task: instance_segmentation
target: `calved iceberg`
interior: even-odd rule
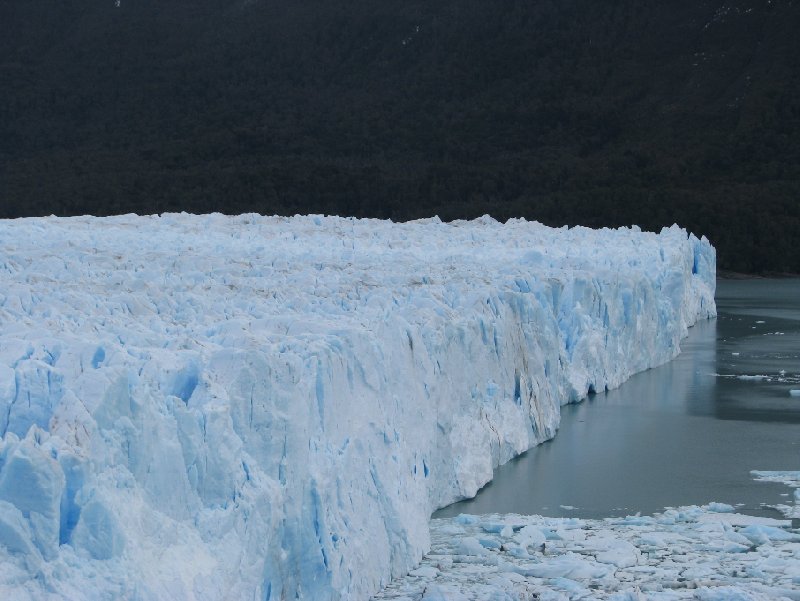
[[[434,509],[474,493],[491,478],[493,468],[557,433],[561,405],[621,384],[632,374],[673,359],[690,324],[715,314],[715,252],[711,245],[674,226],[656,234],[629,229],[552,228],[518,219],[501,224],[489,218],[443,223],[435,219],[407,223],[327,217],[171,216],[44,218],[0,222],[0,598],[17,599],[362,599],[414,567],[431,544],[427,520]]]

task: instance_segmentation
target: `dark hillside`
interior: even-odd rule
[[[376,0],[125,0],[12,0],[0,3],[0,216],[171,211],[291,213],[319,212],[408,219],[438,213],[444,220],[490,213],[499,219],[518,215],[552,224],[618,225],[636,223],[651,230],[676,222],[713,240],[723,268],[748,272],[800,270],[800,4],[790,0],[677,1],[501,0],[382,1]]]

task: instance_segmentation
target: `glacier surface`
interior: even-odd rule
[[[679,352],[679,342],[696,320],[714,315],[715,253],[711,245],[674,226],[656,234],[632,230],[554,229],[521,220],[441,223],[437,218],[408,223],[312,216],[279,217],[166,214],[160,217],[40,218],[0,222],[0,599],[363,599],[416,566],[431,544],[428,519],[434,509],[474,493],[491,478],[494,467],[557,433],[561,405],[621,384],[632,374],[670,360]]]

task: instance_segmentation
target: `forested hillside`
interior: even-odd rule
[[[636,223],[647,229],[678,223],[713,240],[722,268],[748,272],[800,272],[800,4],[790,0],[677,1],[501,0],[119,0],[12,0],[0,3],[0,216],[143,213],[171,211],[286,214],[313,212],[408,219],[437,214],[444,219],[490,214],[501,220],[518,215],[553,225],[611,226]]]

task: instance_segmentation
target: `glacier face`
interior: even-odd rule
[[[174,216],[0,220],[0,494],[0,597],[14,599],[67,598],[190,599],[362,599],[415,566],[431,543],[427,520],[434,509],[474,493],[492,477],[492,468],[556,433],[561,405],[624,382],[631,374],[673,359],[690,324],[714,314],[715,252],[711,245],[674,226],[657,235],[637,230],[554,229],[519,219],[501,224],[489,218],[445,224],[436,219],[401,224],[330,217]]]

